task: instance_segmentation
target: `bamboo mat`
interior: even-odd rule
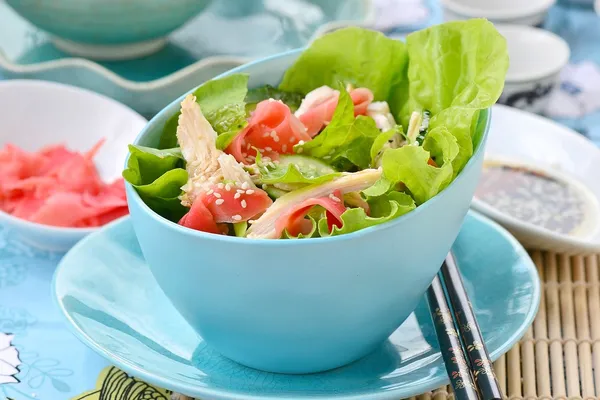
[[[570,257],[557,254],[532,251],[530,254],[537,267],[543,287],[539,311],[533,324],[519,343],[494,363],[496,374],[506,398],[510,400],[556,399],[575,400],[585,400],[600,399],[600,257],[596,256],[583,257],[579,256]],[[450,387],[444,387],[435,391],[411,398],[411,400],[445,400],[454,398]],[[193,400],[185,396],[179,395],[178,400]]]
[[[555,399],[578,400],[600,399],[600,258],[596,256],[583,257],[579,256],[569,257],[562,255],[532,251],[530,254],[537,267],[543,287],[539,310],[532,326],[517,345],[494,363],[496,374],[506,398],[512,400]],[[446,400],[454,397],[449,386],[432,392],[412,398],[411,400]]]

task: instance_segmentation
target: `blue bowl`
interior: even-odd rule
[[[338,237],[292,240],[258,240],[214,235],[188,229],[166,220],[148,208],[131,185],[126,186],[133,225],[144,256],[157,282],[175,307],[193,328],[215,349],[228,358],[253,368],[279,373],[307,373],[323,371],[347,364],[368,354],[384,341],[413,311],[435,275],[456,237],[469,207],[481,170],[490,116],[489,109],[481,113],[478,125],[479,142],[472,158],[452,184],[438,195],[415,210],[391,222]],[[301,52],[296,50],[241,66],[221,76],[242,72],[250,74],[250,85],[276,85]],[[157,146],[165,121],[178,111],[182,96],[153,118],[135,141],[138,145]]]
[[[55,45],[61,49],[72,54],[93,59],[122,59],[139,57],[156,51],[166,43],[165,37],[202,11],[210,4],[212,0],[6,0],[7,4],[23,17],[37,27],[51,34]]]

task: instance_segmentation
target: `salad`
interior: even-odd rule
[[[212,233],[264,239],[325,237],[344,234],[387,222],[411,211],[447,187],[467,163],[482,133],[476,126],[480,111],[493,105],[501,94],[508,65],[506,42],[489,21],[481,19],[441,24],[409,35],[405,43],[388,38],[377,32],[355,27],[338,30],[313,42],[285,73],[279,85],[248,88],[248,75],[234,74],[205,83],[182,101],[180,111],[165,124],[158,149],[131,145],[129,162],[123,175],[150,208],[165,218],[191,229]]]

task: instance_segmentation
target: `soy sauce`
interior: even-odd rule
[[[597,222],[589,219],[597,216],[597,207],[595,199],[587,190],[579,184],[571,184],[566,180],[556,178],[544,172],[517,165],[511,165],[495,162],[487,162],[484,166],[481,179],[475,193],[476,197],[501,212],[521,221],[535,225],[557,233],[573,235],[588,233],[590,226],[595,226]]]

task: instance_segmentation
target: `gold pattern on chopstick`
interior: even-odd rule
[[[473,341],[473,343],[468,345],[467,347],[467,351],[469,352],[477,350],[483,350],[484,348],[483,344],[481,342],[477,341]]]
[[[439,319],[439,322],[446,323],[452,323],[453,321],[451,313],[447,311],[443,311],[438,308],[436,308],[434,315],[435,318]]]
[[[474,377],[476,381],[480,375],[486,375],[491,376],[495,378],[495,375],[493,370],[491,361],[488,359],[477,359],[476,358],[475,363],[479,368],[477,368],[474,372]]]
[[[465,358],[464,357],[461,347],[452,347],[448,349],[453,355],[452,359],[451,357],[452,362],[460,366],[467,367],[467,363]]]
[[[446,334],[453,336],[458,338],[458,332],[453,328],[446,328],[445,330]]]

